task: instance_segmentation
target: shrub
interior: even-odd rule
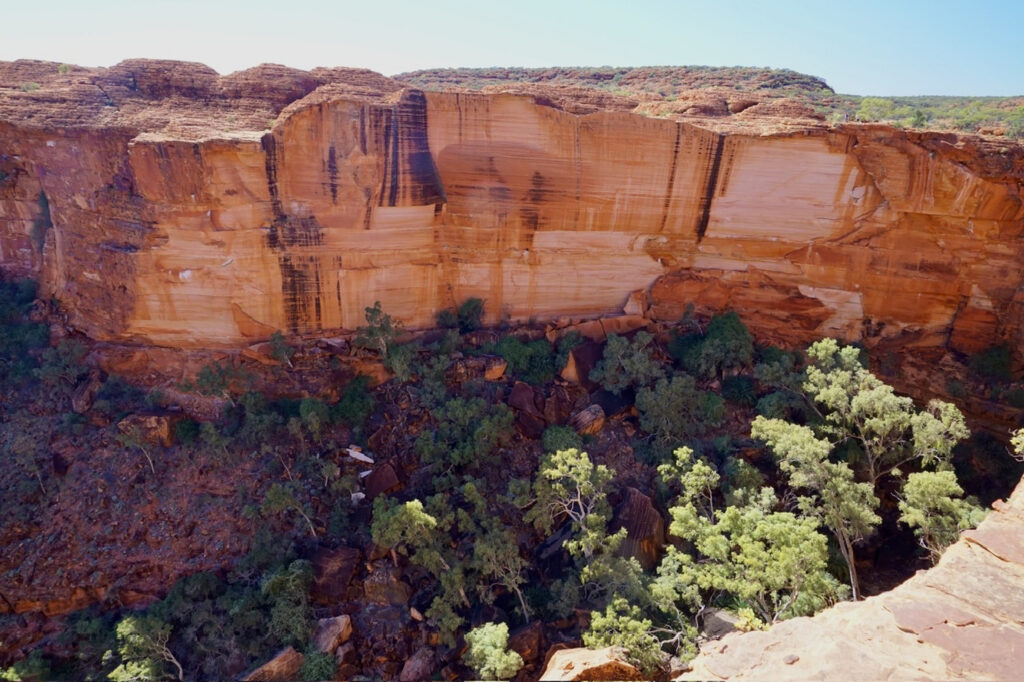
[[[200,427],[198,422],[190,418],[185,418],[175,423],[174,430],[175,440],[179,443],[187,446],[195,443],[199,435]]]
[[[316,441],[320,441],[322,428],[329,423],[329,407],[322,401],[315,398],[304,398],[301,402],[299,408],[300,417],[303,424]]]
[[[49,346],[49,328],[44,324],[33,323],[27,320],[27,313],[35,298],[36,292],[35,282],[27,279],[13,282],[0,282],[0,381],[9,380],[22,380],[31,375],[37,364],[31,351]]]
[[[465,637],[468,649],[465,655],[465,664],[474,669],[481,680],[507,680],[515,677],[524,664],[523,660],[518,653],[507,649],[508,641],[508,626],[504,623],[487,623],[471,630]]]
[[[269,343],[271,356],[276,360],[291,367],[292,365],[291,360],[295,353],[295,349],[286,343],[283,333],[279,329],[269,337]]]
[[[797,420],[804,421],[807,406],[801,397],[787,391],[775,391],[759,399],[756,404],[756,409],[759,414],[769,419],[783,419],[788,421]]]
[[[508,363],[508,368],[513,375],[525,382],[536,385],[544,384],[554,378],[555,370],[554,359],[550,343],[545,339],[538,339],[524,343],[514,336],[506,336],[494,347],[485,347],[485,351],[497,353]]]
[[[331,409],[331,416],[333,420],[343,423],[354,429],[361,429],[374,410],[375,401],[368,389],[369,378],[363,375],[358,375],[347,384],[339,400]]]
[[[1011,380],[1011,356],[1008,346],[996,346],[988,349],[970,358],[969,366],[978,376],[989,381],[1003,382]]]
[[[35,376],[48,386],[52,388],[60,388],[70,390],[88,370],[83,363],[87,350],[84,345],[77,341],[63,338],[56,347],[46,349],[42,354],[40,367],[34,371]]]
[[[484,309],[484,303],[482,299],[478,298],[469,298],[459,306],[457,313],[457,320],[459,331],[463,333],[471,332],[481,328]]]
[[[720,424],[724,414],[724,402],[720,397],[708,392],[697,390],[694,378],[686,374],[677,374],[670,380],[661,378],[653,388],[642,388],[637,393],[636,406],[640,413],[641,428],[664,441],[680,441],[703,433],[709,428]]]
[[[299,674],[301,680],[311,682],[319,682],[323,680],[334,680],[337,673],[337,662],[333,655],[319,651],[314,648],[310,648],[306,650],[304,657],[304,662]]]
[[[704,337],[698,341],[690,337],[684,342],[681,338],[677,348],[683,367],[697,376],[709,378],[722,375],[725,371],[745,368],[751,364],[754,354],[753,339],[749,331],[734,311],[712,317]]]
[[[608,335],[602,358],[590,373],[590,379],[601,384],[603,388],[617,395],[627,388],[646,386],[664,377],[664,371],[659,363],[651,357],[651,346],[654,337],[646,331],[638,331],[632,341],[613,333]]]
[[[724,378],[722,382],[722,396],[729,402],[742,407],[753,407],[757,402],[755,386],[754,380],[750,377],[741,375],[737,375]]]
[[[552,425],[545,429],[542,435],[542,445],[546,453],[552,453],[564,450],[574,449],[583,450],[583,440],[579,434],[569,426],[559,425]]]
[[[437,429],[424,431],[417,440],[416,446],[419,453],[429,462],[447,462],[455,466],[460,467],[490,460],[496,448],[511,437],[514,418],[510,408],[504,404],[491,405],[479,398],[454,398],[432,412],[437,422]]]
[[[401,323],[394,320],[382,310],[381,304],[378,300],[373,307],[365,307],[365,318],[368,326],[357,328],[357,333],[354,340],[355,345],[378,352],[382,358],[387,358],[389,349],[401,332]]]
[[[555,371],[560,372],[566,367],[572,349],[583,343],[583,339],[579,332],[575,331],[570,331],[559,339],[557,346],[557,354],[555,360]]]

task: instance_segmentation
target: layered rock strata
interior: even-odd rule
[[[320,69],[309,73],[267,66],[223,77],[200,65],[137,60],[99,71],[24,61],[0,65],[0,260],[6,272],[40,275],[46,290],[65,303],[73,324],[94,338],[181,347],[237,347],[265,338],[276,329],[302,334],[359,326],[373,301],[411,327],[430,326],[437,311],[473,296],[485,299],[489,321],[616,313],[634,290],[649,290],[653,318],[674,319],[692,302],[701,310],[735,309],[761,334],[797,343],[832,334],[865,341],[899,334],[920,345],[950,345],[965,352],[1020,339],[1024,149],[1010,142],[856,125],[833,128],[814,120],[740,114],[723,118],[651,118],[620,110],[577,114],[557,98],[503,93],[423,92],[365,71]]]

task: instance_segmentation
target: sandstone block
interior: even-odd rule
[[[352,633],[352,625],[350,616],[344,614],[333,618],[325,618],[318,621],[316,629],[312,639],[313,646],[322,653],[331,654],[342,644],[346,642]]]

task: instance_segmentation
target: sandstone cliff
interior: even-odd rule
[[[1024,148],[1011,142],[865,125],[828,126],[782,100],[755,98],[756,104],[687,108],[557,88],[516,93],[423,92],[367,71],[322,68],[309,73],[269,65],[221,77],[203,65],[135,60],[102,70],[35,62],[0,63],[0,264],[6,272],[40,275],[46,290],[66,304],[72,323],[94,338],[183,347],[248,345],[278,329],[305,334],[362,324],[364,307],[380,299],[384,309],[413,327],[430,325],[437,310],[474,296],[485,299],[490,320],[616,313],[633,290],[650,289],[653,317],[673,320],[692,302],[702,311],[735,308],[759,335],[800,343],[829,334],[868,341],[899,335],[905,343],[973,351],[1001,342],[1021,342]]]

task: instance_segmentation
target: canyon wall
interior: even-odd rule
[[[489,321],[615,314],[633,290],[649,290],[652,317],[674,320],[693,302],[701,312],[733,308],[758,332],[796,344],[830,334],[863,341],[899,335],[911,344],[975,350],[1021,340],[1024,147],[1000,140],[766,117],[652,118],[617,109],[581,114],[537,94],[422,92],[364,71],[322,69],[309,73],[268,66],[219,78],[204,66],[140,61],[105,69],[52,73],[57,65],[14,62],[0,66],[0,262],[8,273],[38,275],[46,291],[65,303],[72,323],[93,338],[181,347],[236,347],[264,339],[276,329],[302,334],[357,327],[374,301],[412,328],[430,326],[438,310],[474,296],[485,300]],[[15,86],[30,77],[38,89]]]

